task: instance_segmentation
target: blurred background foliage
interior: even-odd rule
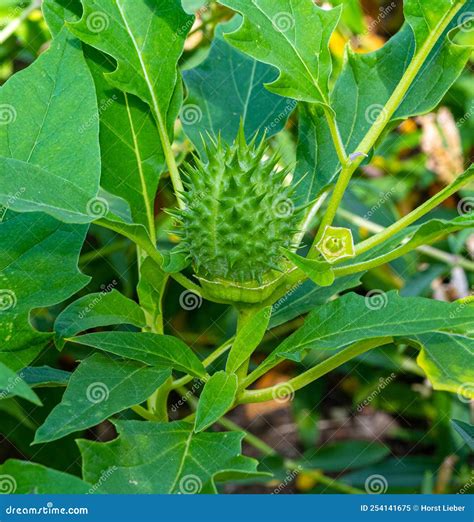
[[[281,456],[268,456],[263,465],[275,472],[275,482],[227,487],[228,492],[270,492],[283,483],[282,493],[345,491],[347,486],[363,489],[368,476],[381,474],[388,480],[389,492],[474,492],[474,479],[469,452],[449,422],[450,417],[472,422],[472,405],[453,394],[433,391],[415,361],[416,352],[413,348],[392,346],[364,356],[297,393],[293,401],[247,405],[232,412],[232,419],[276,449]],[[337,224],[351,227],[356,239],[367,237],[372,225],[387,226],[451,182],[472,160],[474,149],[474,80],[471,62],[434,113],[410,120],[393,130],[368,164],[361,169],[346,196]],[[474,278],[474,231],[465,231],[437,245],[435,253],[416,252],[389,265],[373,270],[364,276],[358,292],[398,289],[405,296],[424,296],[449,301],[471,296]],[[49,445],[30,446],[34,431],[61,397],[61,388],[39,390],[44,405],[41,409],[18,399],[0,400],[0,463],[11,457],[30,459],[58,469],[79,474],[77,447],[73,435]],[[403,20],[401,0],[334,0],[321,6],[344,4],[344,14],[331,42],[336,74],[344,58],[344,48],[348,43],[358,52],[375,51],[400,28]],[[51,38],[41,12],[41,0],[0,0],[0,84],[33,62],[48,46]],[[130,243],[111,232],[92,226],[81,259],[81,269],[93,279],[83,294],[100,291],[112,284],[133,299],[137,281],[136,253]],[[180,287],[171,283],[166,296],[166,331],[182,338],[204,355],[233,333],[236,317],[228,308],[205,302],[198,310],[184,311],[179,305]],[[233,13],[219,5],[198,0],[183,0],[184,8],[198,14],[181,63],[184,69],[194,68],[207,57],[217,23],[230,19]],[[174,202],[165,176],[155,204],[161,247],[170,248],[178,239],[168,232],[171,219],[161,210]],[[86,354],[85,349],[68,345],[61,354],[51,347],[38,362],[70,373]],[[271,146],[279,150],[285,162],[296,162],[297,116],[294,112],[283,131],[271,139]],[[277,383],[302,370],[296,364],[287,362],[263,378],[257,385],[263,387]],[[268,333],[264,347],[268,351],[303,321],[299,318]],[[61,307],[34,311],[33,320],[37,328],[48,331]],[[177,122],[175,148],[179,161],[185,161],[193,147]],[[454,196],[429,217],[454,218],[459,213],[460,196]],[[110,423],[103,423],[82,436],[107,441],[115,435]],[[305,468],[288,477],[281,459],[305,459]],[[175,396],[177,418],[186,414],[187,403]],[[473,40],[473,29],[457,37]],[[472,198],[474,190],[467,188],[460,197]],[[257,455],[253,448],[247,447],[247,453]],[[302,366],[314,363],[315,355]]]

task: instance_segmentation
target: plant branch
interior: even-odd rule
[[[371,151],[394,115],[429,55],[455,15],[463,6],[463,2],[456,2],[447,12],[442,20],[436,28],[428,37],[407,68],[402,78],[374,123],[354,152],[359,156],[349,163],[341,162],[342,170],[337,182],[326,213],[323,219],[313,246],[320,240],[326,227],[331,225],[333,221],[346,189],[354,173]],[[313,257],[317,255],[313,247],[308,257]]]
[[[415,248],[420,252],[432,258],[443,262],[451,266],[459,266],[469,271],[474,272],[474,262],[471,261],[461,256],[450,254],[438,249],[425,245]],[[384,231],[384,227],[363,218],[344,209],[338,209],[338,214],[345,219],[358,226],[364,228],[373,233],[380,233]]]
[[[458,191],[461,187],[469,183],[474,175],[474,168],[471,176],[467,175],[462,181],[456,180],[427,201],[402,218],[372,237],[364,241],[356,246],[356,256],[364,253],[376,246],[384,242],[396,234],[409,226],[435,208],[441,203]]]
[[[142,248],[160,267],[163,263],[163,258],[161,254],[153,244],[148,236],[146,238],[138,233],[133,233],[132,231],[128,231],[122,226],[115,226],[113,221],[105,219],[100,219],[93,222],[98,225],[118,233],[134,242],[138,246]],[[185,288],[205,297],[206,297],[205,293],[202,288],[194,283],[181,273],[174,273],[169,276]]]
[[[325,115],[331,135],[334,146],[340,163],[343,167],[346,165],[349,159],[347,155],[343,141],[339,131],[335,115],[333,109],[326,105],[323,105]]]
[[[30,5],[23,10],[20,15],[9,23],[5,28],[0,31],[0,44],[3,44],[19,27],[30,15],[34,10],[42,8],[41,7],[42,0],[33,0]]]
[[[209,366],[230,349],[233,343],[235,338],[233,337],[227,341],[219,347],[210,355],[205,359],[204,358],[203,364],[205,368],[209,367]],[[194,377],[187,375],[173,382],[171,389],[175,390],[187,384],[192,381]]]
[[[273,400],[276,398],[281,399],[292,394],[296,391],[306,386],[357,356],[378,347],[391,343],[394,340],[390,337],[382,337],[369,340],[360,341],[340,351],[314,367],[298,376],[288,381],[271,387],[258,390],[245,390],[238,399],[239,404],[265,402]],[[244,385],[247,386],[252,383],[271,368],[277,366],[284,358],[279,358],[271,365],[262,364],[262,369],[258,368],[244,381]]]

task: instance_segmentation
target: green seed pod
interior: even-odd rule
[[[277,286],[286,264],[282,249],[290,249],[301,216],[292,199],[293,188],[284,185],[289,169],[277,170],[278,157],[264,158],[266,150],[264,139],[257,146],[255,138],[247,145],[242,127],[235,142],[231,145],[224,143],[219,139],[206,144],[207,163],[196,157],[194,164],[186,166],[186,191],[183,195],[186,205],[185,209],[174,214],[181,224],[182,249],[190,257],[197,275],[208,291],[218,299],[234,302],[239,301],[248,303],[257,302],[270,296]]]

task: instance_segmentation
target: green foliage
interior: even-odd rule
[[[198,377],[202,377],[206,375],[204,367],[192,350],[181,341],[175,337],[149,333],[109,332],[103,332],[84,335],[70,339],[74,342],[95,348],[110,353],[135,360],[153,366],[162,366],[174,368],[191,374]]]
[[[0,168],[3,174],[0,180],[0,202],[15,211],[26,212],[40,211],[45,212],[64,222],[77,223],[90,222],[106,213],[103,201],[97,197],[100,178],[100,153],[98,141],[97,104],[91,75],[82,53],[80,43],[64,29],[54,41],[50,49],[29,68],[13,76],[1,90],[0,105],[7,124],[0,126]],[[69,96],[58,95],[67,88]]]
[[[450,479],[436,480],[443,493],[457,491],[467,482],[466,457],[473,438],[468,401],[474,398],[474,307],[468,289],[474,282],[474,265],[467,255],[473,230],[473,165],[461,166],[469,151],[470,88],[464,72],[473,52],[468,30],[473,21],[474,0],[432,0],[428,9],[418,0],[404,0],[400,30],[374,51],[337,47],[342,40],[363,46],[386,15],[367,28],[360,1],[334,1],[328,10],[309,0],[222,0],[220,4],[177,0],[43,0],[44,25],[38,10],[23,18],[1,10],[3,77],[17,70],[0,89],[0,433],[15,453],[32,461],[7,460],[0,465],[0,493],[217,493],[220,483],[271,484],[270,468],[287,485],[286,473],[300,474],[294,487],[299,491],[361,493],[370,475],[384,475],[391,493],[426,491],[448,455],[461,456]],[[255,434],[261,423],[250,423],[249,434],[226,416],[237,407],[270,402],[293,416],[303,455],[295,461],[282,457]],[[329,443],[326,418],[379,417],[390,419],[383,444],[366,441],[354,421],[348,439]],[[427,150],[426,120],[414,119],[440,107],[448,104],[457,121],[443,122],[442,153]],[[261,466],[241,451],[244,437],[265,458]],[[82,474],[62,457],[82,453]],[[418,453],[403,460],[403,477],[390,453]],[[34,29],[38,41],[25,41],[25,25]],[[242,424],[239,407],[231,418]],[[285,403],[296,397],[291,411]]]
[[[229,22],[218,26],[209,55],[205,61],[197,67],[184,72],[184,80],[189,93],[182,111],[182,122],[186,133],[198,149],[202,151],[202,136],[210,135],[216,137],[216,131],[226,142],[231,142],[235,137],[242,121],[246,137],[265,132],[267,138],[281,131],[296,104],[293,100],[269,93],[264,84],[275,79],[276,75],[273,68],[239,53],[224,39],[223,34],[237,28],[241,24],[237,16]],[[228,82],[230,76],[233,82]]]
[[[216,492],[215,481],[258,476],[256,471],[257,461],[240,455],[242,434],[234,433],[206,433],[194,434],[192,426],[184,421],[164,424],[132,421],[115,422],[119,437],[111,443],[103,444],[80,439],[79,444],[84,462],[84,479],[91,483],[97,483],[104,471],[112,470],[109,479],[99,487],[99,493],[131,494],[200,493],[207,494]],[[139,444],[140,452],[134,451]],[[165,458],[172,453],[173,458]]]
[[[236,375],[223,372],[215,372],[206,383],[201,394],[199,404],[196,412],[195,431],[200,432],[204,430],[219,420],[232,406],[235,400],[238,387],[238,379]]]
[[[35,443],[51,442],[67,435],[96,425],[116,413],[143,402],[158,388],[166,381],[170,374],[170,369],[150,368],[134,362],[115,360],[101,354],[94,354],[82,362],[69,381],[67,389],[60,404],[54,408],[44,423],[36,432]]]

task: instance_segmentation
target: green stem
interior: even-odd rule
[[[148,405],[148,409],[151,414],[158,422],[168,422],[168,398],[172,388],[172,377],[169,377],[165,383],[159,387],[147,401]]]
[[[20,26],[30,15],[34,10],[41,8],[41,0],[33,0],[30,5],[23,10],[20,15],[9,23],[5,28],[0,31],[0,44],[3,44],[9,37],[13,35]]]
[[[333,194],[329,203],[327,212],[322,222],[313,246],[320,240],[326,227],[331,225],[333,221],[346,189],[354,173],[375,145],[397,110],[429,55],[455,15],[464,5],[460,2],[456,2],[448,11],[436,28],[428,37],[420,49],[415,55],[397,86],[378,117],[353,153],[358,153],[358,157],[348,164],[341,162],[343,168],[335,187]],[[313,247],[310,254],[313,258],[316,254]]]
[[[359,355],[378,347],[388,344],[394,340],[390,337],[383,337],[375,339],[360,341],[340,351],[314,367],[298,376],[286,382],[271,387],[258,390],[247,390],[242,393],[238,400],[238,404],[266,402],[277,398],[281,399],[287,396],[291,396],[294,392],[306,386],[352,359]],[[252,383],[271,368],[278,365],[282,359],[276,359],[272,365],[262,365],[262,369],[258,368],[252,373],[244,383],[247,386]]]
[[[246,324],[251,321],[254,314],[260,310],[257,308],[253,309],[242,309],[238,310],[238,316],[236,333],[235,337],[237,337]],[[237,368],[236,374],[240,383],[243,379],[247,376],[250,363],[251,356],[250,355],[238,369]]]
[[[417,221],[440,204],[458,191],[462,187],[469,183],[474,175],[474,169],[472,176],[467,176],[462,180],[457,179],[434,196],[411,212],[379,233],[362,242],[356,246],[356,256],[364,253],[376,246],[384,242],[396,234]]]
[[[318,251],[313,247],[321,240],[327,227],[331,225],[333,222],[340,204],[344,195],[346,189],[352,175],[355,170],[352,170],[350,165],[343,168],[337,182],[333,192],[327,209],[322,219],[316,236],[307,257],[311,259],[316,257],[319,255]]]
[[[231,338],[219,347],[210,355],[206,358],[203,362],[204,367],[207,368],[222,355],[231,348],[231,347],[235,338]],[[187,375],[173,382],[171,389],[178,389],[192,381],[194,377]]]
[[[336,120],[335,114],[332,108],[327,105],[322,105],[323,108],[336,152],[340,163],[343,167],[348,163],[348,157],[338,127]]]
[[[156,422],[160,420],[155,416],[148,410],[144,408],[140,405],[136,405],[131,408],[135,413],[141,417],[146,420]]]
[[[147,237],[146,239],[139,234],[135,234],[126,230],[122,227],[113,225],[115,222],[104,219],[99,219],[93,223],[118,233],[134,242],[138,246],[139,246],[161,267],[163,263],[163,258],[161,254]],[[171,277],[185,288],[205,297],[206,295],[202,288],[191,281],[187,277],[180,273],[170,274]]]
[[[419,246],[416,250],[432,258],[443,262],[450,266],[459,266],[469,271],[474,272],[474,262],[471,261],[461,256],[450,254],[441,250],[428,246]],[[338,209],[338,214],[345,219],[358,226],[367,229],[368,231],[376,234],[385,231],[384,227],[363,218],[344,209]]]

